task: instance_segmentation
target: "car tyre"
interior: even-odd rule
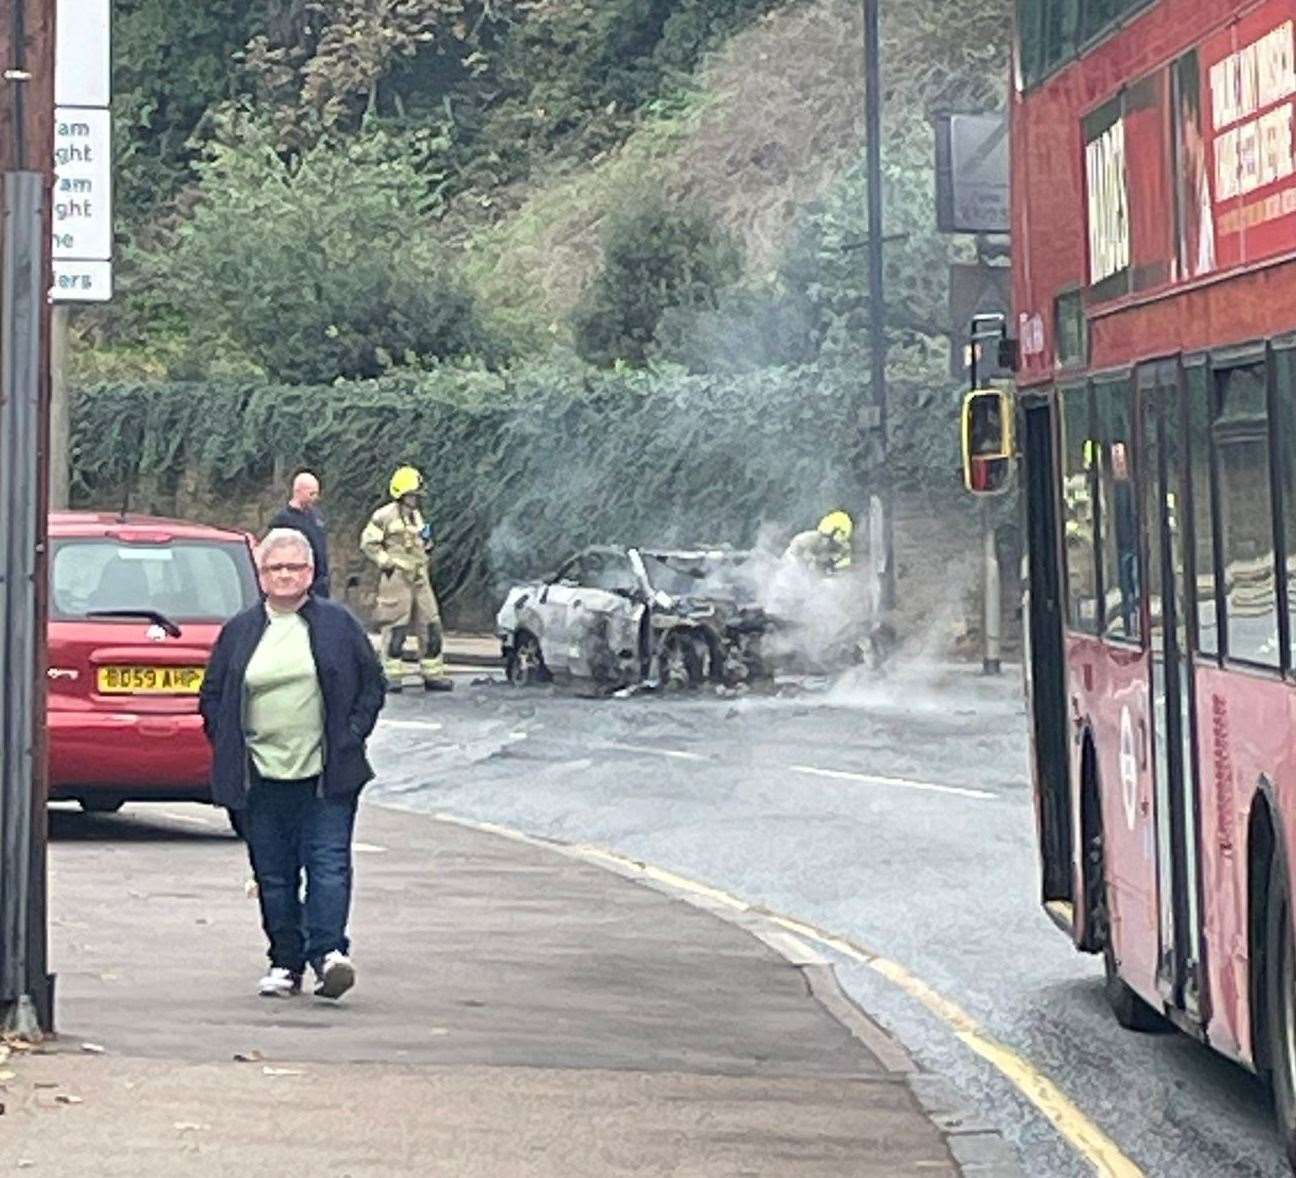
[[[667,636],[663,643],[660,656],[661,671],[660,676],[662,687],[666,690],[694,690],[701,686],[705,672],[705,659],[699,648],[699,642],[693,636],[675,633]]]
[[[110,796],[92,796],[78,799],[81,808],[85,813],[94,814],[108,814],[117,812],[124,806],[124,799]]]
[[[509,682],[518,687],[529,686],[547,682],[550,678],[538,640],[533,635],[525,632],[518,634],[506,660],[506,672]]]
[[[1271,1067],[1271,1084],[1276,1121],[1289,1162],[1296,1170],[1296,944],[1293,937],[1291,899],[1281,858],[1275,854],[1270,867],[1267,913],[1265,979],[1265,1023],[1268,1039],[1268,1057]]]

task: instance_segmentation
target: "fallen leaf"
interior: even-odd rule
[[[265,1056],[258,1050],[254,1049],[249,1051],[235,1053],[233,1057],[233,1061],[243,1063],[260,1062]]]
[[[178,1131],[184,1132],[203,1131],[209,1131],[211,1127],[210,1125],[193,1122],[176,1122],[174,1127]]]
[[[67,1105],[78,1105],[84,1102],[81,1097],[68,1093],[58,1093],[55,1098],[56,1103]]]
[[[277,1068],[267,1066],[263,1068],[263,1075],[270,1077],[299,1076],[305,1074],[301,1071],[292,1069]]]
[[[85,1042],[80,1045],[81,1051],[92,1054],[105,1054],[106,1048],[101,1045],[89,1042]]]
[[[10,1070],[0,1070],[0,1084],[7,1083],[15,1079],[16,1077],[16,1073]]]
[[[53,1089],[59,1087],[59,1083],[51,1081],[37,1081],[32,1085],[36,1089]]]
[[[20,1169],[31,1168],[36,1164],[30,1159],[19,1159],[16,1166]]]

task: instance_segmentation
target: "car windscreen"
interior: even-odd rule
[[[748,591],[739,558],[725,557],[661,554],[641,553],[652,588],[674,597],[741,597]]]
[[[55,540],[52,545],[50,571],[50,615],[53,620],[79,620],[97,612],[119,610],[153,610],[176,622],[223,622],[258,600],[258,592],[253,565],[247,546],[237,541],[176,540],[166,543],[132,543],[109,538]]]

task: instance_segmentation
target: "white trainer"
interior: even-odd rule
[[[282,967],[272,967],[261,979],[258,985],[258,993],[261,997],[274,998],[289,998],[301,993],[302,976]]]
[[[315,996],[330,999],[338,999],[354,985],[356,973],[354,965],[346,954],[335,950],[326,955],[321,963],[315,967],[318,983],[315,992]]]

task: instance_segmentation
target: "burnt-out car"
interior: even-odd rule
[[[509,679],[519,685],[558,680],[591,680],[603,687],[695,688],[707,683],[734,686],[767,677],[760,644],[771,623],[756,603],[756,575],[754,554],[726,549],[679,550],[594,545],[569,558],[550,578],[511,589],[496,619]]]

